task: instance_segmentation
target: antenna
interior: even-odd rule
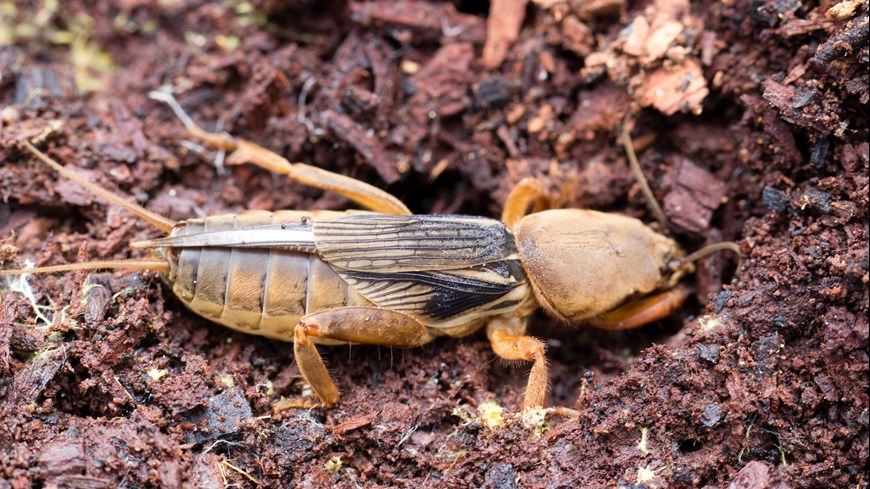
[[[89,191],[103,198],[137,216],[148,222],[152,225],[168,233],[177,225],[177,222],[147,209],[139,205],[129,201],[89,181],[85,178],[62,165],[37,149],[28,141],[25,141],[24,144],[29,151],[40,160],[63,176],[77,183]]]

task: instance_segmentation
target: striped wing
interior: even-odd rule
[[[513,237],[500,222],[484,218],[461,216],[400,216],[363,213],[348,215],[332,220],[317,220],[314,224],[314,238],[319,255],[346,281],[369,300],[382,307],[411,314],[429,324],[454,323],[468,320],[473,316],[495,314],[517,307],[526,296],[524,272],[520,264]]]
[[[314,237],[318,253],[333,266],[348,270],[371,272],[392,272],[460,269],[518,257],[513,237],[500,221],[472,216],[430,215],[399,216],[368,213],[359,213],[325,221],[319,220],[314,223]]]

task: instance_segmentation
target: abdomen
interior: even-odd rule
[[[292,342],[294,328],[302,316],[314,312],[350,306],[371,306],[372,304],[340,278],[316,253],[288,251],[278,249],[197,247],[176,249],[173,254],[176,259],[174,277],[170,276],[174,293],[194,312],[210,320],[239,331]],[[299,211],[253,211],[235,215],[222,215],[187,221],[184,226],[172,231],[174,236],[271,224],[297,224],[312,217],[310,213]]]

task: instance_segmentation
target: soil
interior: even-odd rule
[[[7,285],[0,299],[0,488],[61,487],[681,487],[738,488],[867,487],[868,471],[868,5],[860,0],[785,0],[505,1],[203,1],[69,0],[62,2],[0,2],[0,265],[5,268],[144,256],[126,245],[161,233],[55,175],[26,152],[27,139],[100,184],[174,219],[250,209],[344,209],[349,203],[251,166],[221,167],[222,155],[192,143],[167,105],[148,99],[149,91],[170,86],[182,105],[202,127],[249,139],[288,157],[385,187],[417,213],[458,213],[498,216],[509,190],[525,176],[540,177],[564,206],[619,212],[654,221],[617,139],[625,123],[635,143],[643,170],[669,221],[667,231],[689,250],[720,241],[736,241],[743,252],[740,272],[727,252],[705,259],[690,281],[696,296],[668,320],[626,332],[601,332],[533,315],[529,332],[547,340],[552,380],[549,404],[579,410],[579,420],[553,416],[536,422],[519,418],[528,365],[497,362],[483,334],[444,340],[410,350],[355,346],[322,349],[344,398],[334,409],[291,409],[273,416],[271,403],[304,394],[290,345],[223,329],[188,312],[154,273],[111,272],[41,275]]]

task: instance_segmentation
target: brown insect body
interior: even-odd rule
[[[307,314],[349,307],[381,307],[409,314],[437,335],[463,336],[477,329],[492,317],[513,315],[518,309],[523,313],[540,305],[558,318],[575,323],[612,310],[627,300],[667,288],[672,278],[661,273],[667,263],[683,255],[674,241],[655,232],[634,218],[585,210],[569,209],[544,211],[522,218],[517,237],[499,221],[465,216],[396,216],[363,212],[251,211],[179,222],[167,238],[135,244],[139,247],[155,247],[170,263],[170,272],[164,276],[174,292],[191,311],[234,330],[292,342],[295,325]],[[337,344],[343,341],[313,337],[314,343]],[[600,293],[600,283],[612,284],[607,294]]]
[[[130,244],[135,248],[154,248],[157,259],[81,263],[34,269],[33,274],[79,269],[118,268],[152,269],[161,273],[183,303],[200,316],[243,332],[294,342],[294,353],[301,372],[325,406],[335,403],[340,396],[314,344],[374,344],[401,347],[420,346],[439,336],[463,336],[485,326],[494,352],[503,359],[533,361],[524,406],[539,407],[544,405],[548,380],[544,343],[526,335],[526,317],[539,306],[563,321],[613,329],[633,328],[668,315],[687,295],[686,288],[674,286],[691,269],[694,254],[686,258],[676,242],[630,217],[579,209],[545,210],[525,216],[529,204],[543,202],[546,189],[534,179],[523,180],[509,196],[501,221],[479,217],[450,215],[413,215],[394,197],[370,185],[303,164],[292,163],[252,143],[206,133],[193,126],[187,129],[196,137],[231,152],[229,163],[249,162],[282,173],[308,185],[339,193],[371,211],[253,211],[175,222],[129,202],[85,180],[26,143],[27,149],[56,171],[167,232],[167,237]],[[29,273],[23,270],[0,270],[0,275]],[[715,249],[737,248],[731,242]]]

